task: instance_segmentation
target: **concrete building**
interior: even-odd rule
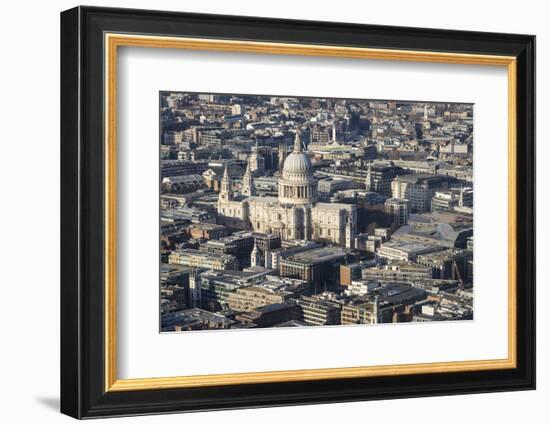
[[[281,247],[281,239],[279,236],[272,234],[268,234],[256,232],[251,232],[252,235],[256,244],[257,244],[258,248],[262,254],[277,249]]]
[[[280,259],[279,264],[279,272],[281,276],[295,277],[307,281],[311,283],[315,293],[322,292],[339,284],[339,277],[340,265],[344,263],[349,256],[347,252],[340,248],[334,248],[327,247],[300,252]]]
[[[387,196],[392,196],[392,183],[395,177],[407,173],[404,169],[391,164],[375,164],[369,163],[367,171],[367,175],[365,183],[366,189],[368,191],[377,192]]]
[[[396,177],[391,184],[392,198],[405,199],[409,200],[411,212],[415,212],[419,213],[431,211],[431,201],[436,191],[443,188],[447,188],[450,178],[445,176],[426,174],[409,174]]]
[[[355,299],[349,304],[343,306],[341,312],[341,325],[366,324],[374,324],[379,323],[379,319],[376,301],[366,298],[361,297]]]
[[[265,252],[265,267],[268,268],[273,269],[278,271],[280,267],[280,261],[284,258],[300,252],[323,247],[322,245],[316,242],[312,241],[295,241],[293,246],[288,246],[289,242],[285,242],[286,246],[284,247],[278,248]]]
[[[376,280],[354,280],[344,291],[345,295],[351,297],[363,297],[370,294],[372,291],[381,286],[380,282]]]
[[[214,253],[234,255],[238,260],[240,268],[250,266],[250,255],[254,246],[254,238],[251,232],[236,232],[231,235],[215,240],[210,240],[200,246],[199,250]]]
[[[209,270],[200,274],[201,298],[202,307],[210,311],[219,311],[229,308],[229,298],[237,289],[249,286],[253,284],[260,283],[271,271],[264,269],[255,271],[234,271],[226,270],[222,272]]]
[[[177,145],[181,143],[183,136],[183,132],[179,131],[166,131],[163,136],[163,144],[166,145]]]
[[[340,267],[340,285],[345,286],[351,285],[352,281],[356,280],[360,280],[362,277],[363,270],[367,268],[372,266],[374,260],[372,261],[367,261],[355,263],[347,264],[342,264]]]
[[[169,264],[177,264],[197,268],[205,268],[213,270],[236,270],[238,266],[238,262],[235,256],[231,255],[201,251],[192,249],[178,249],[171,252],[168,258]]]
[[[447,250],[419,255],[416,260],[418,264],[424,265],[432,269],[432,277],[438,279],[444,279],[457,280],[466,285],[470,284],[467,271],[468,267],[468,261],[472,259],[472,253],[464,250],[448,249]]]
[[[251,311],[259,307],[271,304],[283,303],[285,300],[284,294],[277,293],[255,285],[239,288],[227,295],[227,304],[232,310],[239,311]]]
[[[302,320],[307,323],[315,326],[334,325],[339,325],[341,322],[341,314],[342,304],[327,299],[322,294],[315,296],[303,296],[298,299],[297,303],[302,311]]]
[[[384,205],[385,213],[392,217],[393,224],[401,226],[407,224],[410,213],[410,203],[408,199],[389,198],[391,199],[387,199]]]
[[[251,311],[259,307],[271,304],[282,303],[287,302],[288,300],[297,298],[309,290],[309,283],[301,280],[294,279],[282,278],[275,276],[265,276],[263,280],[252,285],[239,287],[227,295],[227,304],[230,309],[237,311]]]
[[[175,160],[161,160],[161,178],[174,176],[191,175],[189,174],[202,175],[208,168],[208,161]]]
[[[431,211],[447,211],[452,212],[458,207],[473,207],[473,188],[452,188],[444,191],[436,191],[431,202]]]
[[[379,280],[405,282],[410,282],[422,279],[428,279],[432,278],[432,271],[430,267],[414,263],[410,263],[405,261],[406,262],[394,262],[382,266],[366,268],[362,270],[362,279],[371,280]]]
[[[301,312],[299,306],[292,304],[278,303],[280,304],[271,304],[259,307],[251,311],[240,313],[235,316],[235,320],[236,320],[244,324],[254,325],[256,327],[269,327],[274,326],[283,322],[294,320],[300,320]]]
[[[318,181],[318,192],[319,200],[324,201],[329,201],[331,196],[336,192],[345,190],[349,189],[353,189],[357,187],[357,185],[354,180],[350,179],[339,178],[335,178],[329,177],[330,178],[325,178]]]
[[[200,330],[215,329],[228,329],[233,322],[233,321],[220,314],[218,314],[206,311],[199,308],[193,308],[189,309],[162,315],[161,326],[161,332],[178,331]]]
[[[311,129],[310,134],[310,143],[327,144],[335,140],[335,131],[332,127],[326,126],[324,127],[318,126]]]
[[[352,324],[369,324],[399,322],[412,320],[414,304],[427,298],[427,294],[424,290],[407,285],[394,283],[390,283],[371,290],[369,294],[363,297],[356,298],[342,308],[341,321],[343,325]]]
[[[418,255],[445,249],[443,247],[435,245],[430,245],[412,242],[410,243],[394,241],[383,243],[381,247],[377,252],[377,255],[388,260],[409,261],[414,261]]]
[[[223,226],[211,223],[198,223],[196,224],[192,224],[187,227],[187,231],[188,235],[192,238],[199,239],[220,239],[228,235],[228,230]]]

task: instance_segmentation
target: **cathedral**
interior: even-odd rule
[[[226,167],[221,183],[217,209],[220,222],[230,227],[245,229],[252,229],[257,232],[275,234],[280,236],[282,240],[312,240],[337,244],[349,248],[354,248],[353,243],[356,232],[356,206],[346,204],[318,202],[317,185],[310,159],[302,150],[300,136],[297,132],[292,152],[286,156],[278,183],[278,197],[264,197],[256,196],[253,181],[253,174],[249,161],[243,180],[240,194],[234,194],[232,186],[232,182]]]

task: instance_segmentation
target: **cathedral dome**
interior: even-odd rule
[[[282,175],[278,182],[279,202],[283,204],[292,205],[297,205],[314,204],[317,200],[317,183],[314,177],[313,168],[310,160],[307,156],[301,149],[301,143],[299,133],[297,133],[294,145],[294,150],[285,160],[282,171]]]
[[[282,172],[284,180],[297,182],[304,181],[310,181],[313,177],[313,171],[311,162],[307,155],[301,151],[301,142],[298,134],[297,134],[293,151],[285,160]]]
[[[283,179],[290,181],[302,181],[309,180],[313,174],[311,161],[306,154],[302,153],[298,153],[292,152],[286,159],[284,163],[283,172]]]

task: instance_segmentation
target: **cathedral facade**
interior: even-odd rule
[[[234,194],[231,179],[226,167],[221,183],[217,209],[220,223],[234,228],[251,229],[257,232],[275,234],[280,236],[282,240],[311,240],[328,242],[354,249],[353,242],[356,231],[357,211],[354,205],[318,202],[317,185],[311,162],[302,150],[300,137],[297,132],[293,151],[285,158],[278,184],[278,197],[256,197],[253,181],[253,173],[249,162],[243,178],[241,194]]]

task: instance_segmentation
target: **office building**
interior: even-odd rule
[[[236,270],[238,266],[237,258],[233,255],[222,254],[191,249],[176,249],[170,253],[168,262],[171,264],[177,264],[197,268],[205,268],[213,270]]]
[[[410,203],[410,211],[416,213],[429,212],[431,209],[431,201],[436,191],[443,188],[447,188],[451,178],[445,176],[426,174],[409,174],[397,176],[392,182],[391,185],[392,198],[407,199]]]
[[[391,199],[387,199],[384,205],[385,213],[391,217],[391,220],[394,225],[399,225],[399,226],[407,224],[410,212],[410,203],[408,199],[389,198]]]

